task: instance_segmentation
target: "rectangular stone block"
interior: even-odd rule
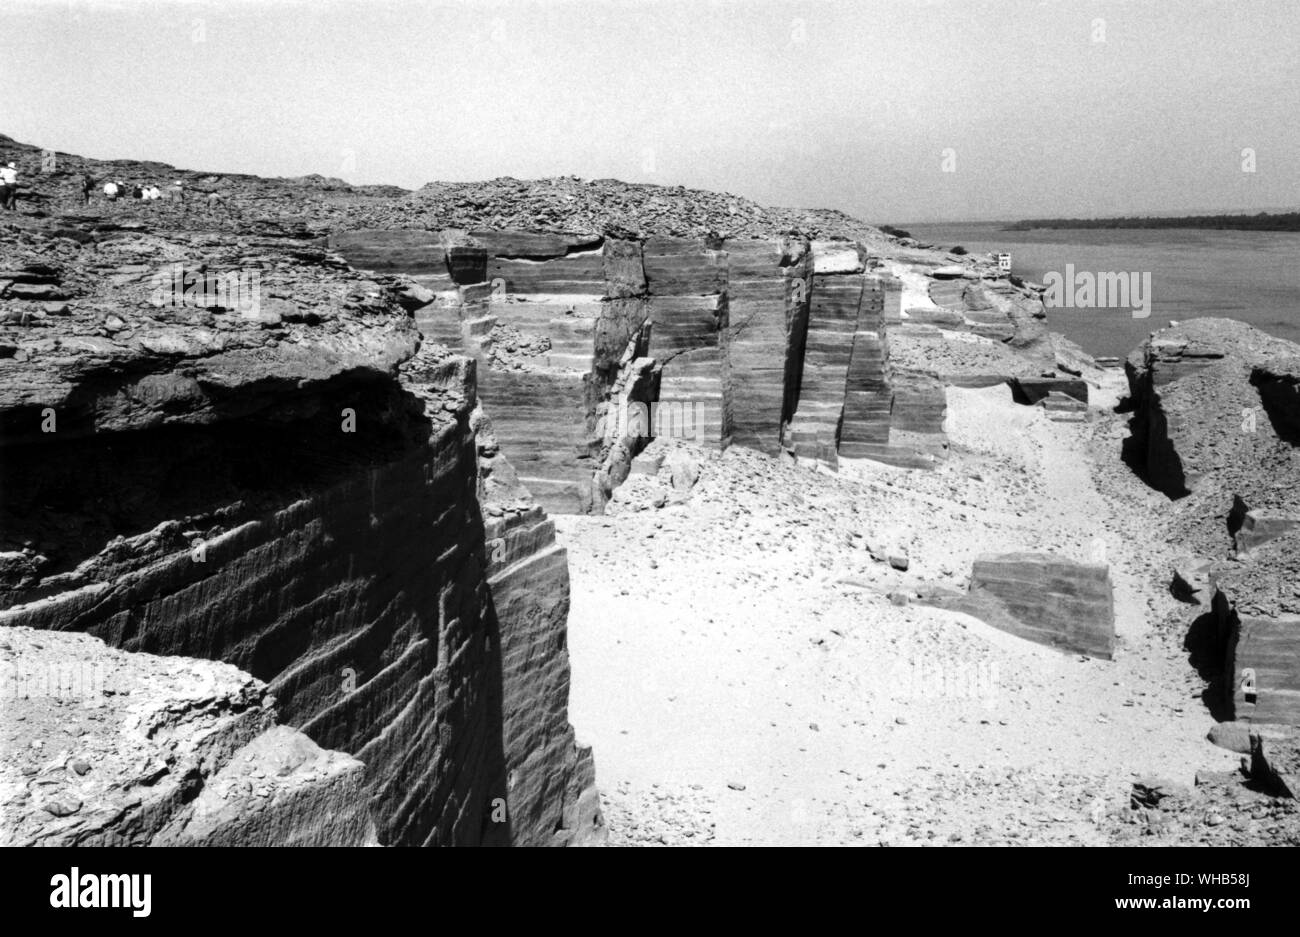
[[[349,264],[359,269],[412,274],[448,275],[445,249],[439,232],[422,230],[380,229],[361,229],[333,233],[329,240],[330,247],[344,256]]]
[[[1229,620],[1229,629],[1226,666],[1228,702],[1234,720],[1263,724],[1300,725],[1300,615],[1275,618],[1232,616]]]
[[[939,593],[927,598],[926,603],[967,613],[999,629],[1037,643],[1108,660],[1114,657],[1114,616],[1113,593],[1108,566],[1070,561],[1050,554],[1012,553],[980,556],[974,563],[968,594],[956,597]]]
[[[649,292],[657,296],[676,296],[716,294],[725,291],[727,280],[726,252],[710,249],[699,239],[651,237],[643,245],[644,270]]]
[[[606,291],[604,256],[599,248],[584,252],[548,259],[490,257],[487,263],[487,277],[497,290],[504,289],[506,296],[535,294],[552,295],[588,295],[603,297]]]

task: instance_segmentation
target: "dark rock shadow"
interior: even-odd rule
[[[480,812],[479,845],[501,847],[510,846],[513,841],[512,816],[508,808],[508,782],[505,743],[504,686],[501,631],[498,614],[490,589],[484,588],[487,599],[483,620],[485,647],[484,698],[486,731],[484,742],[481,791],[473,792]],[[481,552],[482,567],[486,572],[488,560],[485,547]],[[481,535],[478,542],[483,543],[484,539]]]
[[[1233,504],[1226,518],[1226,525],[1229,536],[1234,539],[1243,525],[1249,507],[1239,495],[1233,495]]]
[[[65,573],[94,558],[91,575],[115,586],[89,608],[73,603],[39,620],[46,627],[86,631],[124,650],[222,660],[269,684],[281,722],[301,729],[323,748],[349,752],[365,762],[376,825],[384,845],[511,843],[512,827],[504,808],[506,792],[501,643],[496,611],[490,602],[482,516],[475,492],[477,453],[468,427],[429,451],[433,428],[422,403],[391,381],[351,375],[311,394],[283,395],[276,406],[202,426],[186,425],[93,436],[77,434],[75,419],[46,440],[8,446],[0,467],[0,540],[31,544],[45,559],[43,574]],[[46,586],[24,580],[0,584],[0,608],[33,601]],[[188,556],[193,541],[209,544],[201,561]],[[355,414],[355,426],[342,420],[345,409]]]
[[[1135,413],[1128,421],[1129,435],[1121,442],[1121,460],[1134,474],[1150,487],[1157,487],[1152,483],[1147,470],[1147,443],[1143,425],[1140,425],[1141,417]]]
[[[1206,681],[1206,686],[1201,695],[1203,702],[1214,719],[1221,722],[1232,719],[1232,714],[1226,700],[1226,687],[1227,677],[1224,667],[1226,651],[1218,619],[1214,611],[1206,611],[1191,622],[1182,646],[1188,653],[1188,662],[1202,679]]]
[[[1291,446],[1300,446],[1300,382],[1279,378],[1255,368],[1251,376],[1251,383],[1258,389],[1261,403],[1275,434]]]

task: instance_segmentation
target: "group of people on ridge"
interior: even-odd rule
[[[103,183],[101,191],[106,201],[113,202],[127,198],[143,201],[152,201],[167,198],[183,203],[185,199],[185,189],[182,180],[177,180],[171,185],[162,190],[156,185],[126,184],[114,178]],[[86,204],[90,203],[97,182],[87,173],[82,173],[82,193]]]
[[[87,172],[81,172],[78,178],[81,195],[85,204],[90,205],[94,192],[99,188],[105,200],[111,202],[129,198],[142,201],[152,201],[167,198],[184,204],[186,192],[183,182],[179,179],[164,189],[152,184],[127,184],[115,179],[104,182],[102,186]],[[11,211],[17,209],[18,175],[16,162],[0,163],[0,208]],[[209,203],[219,202],[221,197],[216,193],[211,193]]]
[[[104,184],[103,193],[108,201],[115,201],[119,198],[129,198],[148,201],[162,198],[162,191],[156,186],[150,185],[142,186],[137,184],[128,186],[118,181],[109,181]],[[181,185],[179,180],[174,188],[180,189]],[[83,186],[83,192],[87,190]]]
[[[114,178],[99,183],[88,171],[82,171],[75,177],[83,203],[89,206],[97,189],[106,202],[112,203],[120,200],[131,199],[146,202],[166,199],[177,203],[184,211],[189,191],[182,180],[178,179],[171,184],[162,188],[153,183],[128,184]],[[0,161],[0,209],[15,211],[19,189],[17,164],[12,161]],[[229,214],[232,209],[224,194],[216,191],[201,192],[197,193],[201,202],[206,201],[209,211],[224,210]],[[30,192],[25,198],[48,199],[48,195]]]

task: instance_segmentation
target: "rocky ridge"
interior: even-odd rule
[[[1052,421],[1099,418],[1111,376],[1046,329],[1036,291],[974,261],[900,242],[839,214],[762,209],[721,194],[570,179],[431,185],[416,193],[321,179],[264,180],[58,155],[47,173],[37,150],[2,140],[29,185],[21,214],[4,218],[0,302],[0,437],[5,463],[1,574],[7,625],[83,630],[130,651],[230,661],[276,694],[276,717],[360,763],[379,842],[587,842],[604,835],[591,758],[568,727],[568,561],[542,508],[587,510],[607,500],[614,516],[689,505],[729,441],[776,457],[763,472],[835,468],[855,483],[899,464],[927,464],[939,478],[873,481],[913,508],[916,492],[942,492],[924,502],[966,520],[996,513],[979,499],[1009,493],[1017,517],[1052,503],[996,473],[964,429],[953,439],[945,416],[964,390],[1004,384]],[[1294,349],[1224,327],[1186,324],[1130,361],[1134,465],[1169,494],[1188,494],[1158,521],[1168,543],[1188,543],[1210,567],[1176,563],[1207,600],[1194,614],[1214,624],[1207,672],[1224,663],[1225,634],[1248,635],[1255,610],[1273,627],[1291,613],[1294,547],[1287,482],[1296,430]],[[905,611],[928,577],[926,537],[886,538],[832,522],[833,537],[811,559],[849,547],[851,564],[900,574],[879,597]],[[663,402],[665,386],[717,404],[700,426],[716,453],[695,457],[620,431],[619,408]],[[183,183],[187,201],[77,205],[79,172]],[[1195,806],[1244,799],[1247,820],[1264,810],[1266,829],[1228,824],[1237,838],[1290,836],[1285,804],[1230,777]],[[212,838],[229,825],[221,803],[251,762],[234,756],[204,775],[200,822],[179,818],[194,835]],[[1223,458],[1219,416],[1252,406],[1263,432],[1245,458]],[[1121,838],[1167,798],[1139,798],[1092,824]],[[1014,521],[1006,548],[1060,549],[1061,542]],[[300,765],[318,759],[266,723],[264,745]],[[586,477],[589,494],[557,499],[541,466],[568,461],[559,491]],[[295,834],[271,821],[234,831],[235,840],[277,842]],[[1213,809],[1193,822],[1140,827],[1222,837]],[[984,780],[936,773],[947,798],[981,791]],[[256,309],[230,295],[240,273],[259,276]],[[1286,680],[1296,658],[1286,650],[1253,669]],[[187,274],[212,285],[212,299],[184,298]],[[453,738],[430,739],[424,717],[450,725]],[[341,558],[377,553],[371,565],[344,571]],[[390,582],[423,580],[412,594],[393,597]],[[1132,631],[1119,635],[1117,662],[1134,652]],[[976,556],[956,551],[943,578]],[[953,441],[962,449],[958,466],[943,468]],[[713,823],[690,828],[712,841]]]
[[[389,186],[354,186],[339,179],[317,176],[269,179],[246,175],[178,169],[162,163],[131,160],[101,160],[41,149],[0,135],[0,153],[18,163],[23,198],[40,211],[77,203],[81,197],[81,176],[88,173],[99,186],[110,180],[167,188],[179,181],[188,192],[185,211],[172,199],[149,204],[123,198],[110,206],[116,217],[149,219],[164,215],[171,226],[203,230],[304,231],[320,234],[343,229],[393,228],[414,230],[485,229],[558,233],[586,232],[624,238],[656,235],[692,238],[717,237],[767,238],[788,235],[858,239],[873,245],[894,242],[878,229],[832,208],[813,210],[765,207],[738,196],[678,186],[628,183],[613,179],[587,180],[571,176],[532,180],[505,178],[476,182],[432,182],[415,191]],[[96,188],[95,205],[106,204]]]

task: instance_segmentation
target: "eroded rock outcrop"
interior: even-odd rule
[[[1184,497],[1208,482],[1213,491],[1239,495],[1254,508],[1271,508],[1278,500],[1271,484],[1261,484],[1265,478],[1290,478],[1296,471],[1293,459],[1295,441],[1288,428],[1288,387],[1300,370],[1295,366],[1297,346],[1242,323],[1224,319],[1194,319],[1157,332],[1128,358],[1126,365],[1134,414],[1129,459],[1152,485],[1172,497]]]
[[[1059,368],[1054,348],[1060,338],[1047,333],[1044,306],[1037,293],[1006,276],[988,261],[964,257],[965,265],[935,268],[921,256],[907,263],[895,259],[889,266],[902,282],[902,307],[892,346],[896,367],[931,373],[946,384],[971,388],[1054,376],[1063,379],[1079,375]]]
[[[4,702],[4,749],[0,759],[0,841],[7,845],[363,845],[374,843],[374,824],[364,792],[365,766],[346,754],[324,751],[299,730],[275,725],[275,703],[265,684],[229,665],[212,661],[117,651],[87,634],[41,631],[16,625],[0,631],[0,689]]]
[[[1300,466],[1300,450],[1293,429],[1300,417],[1300,402],[1293,395],[1300,347],[1233,320],[1201,319],[1156,332],[1127,361],[1133,411],[1128,458],[1150,484],[1180,501],[1165,537],[1183,544],[1195,558],[1174,581],[1184,583],[1182,595],[1208,607],[1212,627],[1194,628],[1198,656],[1220,684],[1222,718],[1258,726],[1300,726]]]
[[[6,293],[0,337],[0,443],[4,450],[0,527],[0,625],[86,632],[124,651],[228,662],[267,685],[284,723],[364,766],[364,802],[383,844],[540,844],[598,841],[603,833],[590,752],[577,745],[567,719],[567,567],[548,520],[513,474],[479,405],[474,363],[422,340],[410,310],[410,282],[358,275],[305,230],[265,238],[254,230],[197,232],[163,223],[133,226],[65,215],[11,221],[0,244],[0,268],[50,280],[61,292],[58,310]],[[294,743],[286,779],[305,769],[331,781],[323,793],[284,791],[286,809],[235,821],[217,800],[243,775],[242,759],[204,773],[195,818],[167,827],[175,841],[268,842],[298,837],[279,814],[325,809],[358,779],[354,770]]]
[[[1235,559],[1219,561],[1213,575],[1215,592],[1212,607],[1216,623],[1216,635],[1223,661],[1224,706],[1226,718],[1258,725],[1300,726],[1300,531],[1290,530]]]

